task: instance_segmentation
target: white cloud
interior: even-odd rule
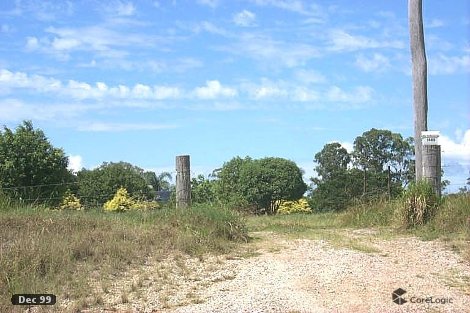
[[[237,90],[229,87],[222,86],[220,82],[216,80],[211,80],[206,82],[206,86],[202,87],[195,88],[194,93],[198,98],[203,99],[214,99],[220,97],[233,97],[237,95]]]
[[[213,23],[207,21],[203,21],[191,29],[195,32],[199,33],[203,31],[213,34],[215,34],[225,36],[229,36],[229,32],[224,29],[213,24]]]
[[[133,131],[141,131],[146,130],[150,131],[153,130],[172,129],[178,127],[175,125],[156,124],[142,123],[111,123],[95,122],[93,123],[85,124],[79,127],[79,131],[103,132],[110,132]]]
[[[247,10],[244,10],[234,15],[233,20],[235,24],[239,26],[246,27],[254,26],[255,24],[256,16],[254,13]]]
[[[460,140],[454,141],[449,136],[441,135],[439,139],[441,146],[442,153],[443,157],[458,161],[460,164],[470,165],[470,129],[467,129]]]
[[[351,92],[347,92],[336,86],[333,86],[327,91],[326,96],[327,100],[331,102],[335,102],[358,103],[362,103],[370,101],[372,97],[373,91],[372,87],[365,86],[361,86],[357,87]]]
[[[134,6],[131,2],[123,3],[125,2],[118,1],[116,7],[116,13],[120,16],[133,16],[136,10]]]
[[[374,39],[364,36],[356,35],[352,35],[341,29],[331,30],[329,34],[330,39],[330,43],[329,50],[336,51],[353,51],[362,49],[383,48],[392,48],[401,49],[405,47],[405,44],[401,41],[393,40],[395,41],[378,41]]]
[[[304,65],[309,60],[320,56],[319,50],[315,47],[309,44],[294,42],[287,42],[273,39],[269,37],[257,34],[244,34],[241,37],[239,42],[224,49],[232,53],[252,58],[268,66],[279,67],[277,66],[294,67]]]
[[[326,80],[325,76],[318,72],[313,70],[306,70],[302,69],[295,72],[295,75],[296,79],[303,83],[309,84],[326,82]]]
[[[107,97],[122,99],[141,99],[156,100],[173,99],[182,97],[182,92],[178,87],[164,86],[151,86],[139,83],[131,88],[127,86],[121,85],[109,87],[103,82],[97,82],[94,86],[88,83],[73,80],[69,80],[67,84],[64,84],[59,80],[38,75],[30,75],[20,72],[12,72],[3,68],[0,72],[0,85],[7,90],[3,91],[8,93],[8,89],[17,88],[31,89],[33,91],[45,93],[52,93],[55,95],[60,95],[77,99],[99,99]],[[222,87],[219,91],[222,95],[227,95],[231,90]]]
[[[26,103],[17,99],[0,99],[0,115],[4,121],[17,122],[19,121],[32,119],[37,120],[64,120],[74,118],[90,109],[90,107],[79,104],[70,104],[66,103],[60,104]]]
[[[356,57],[355,65],[361,69],[366,72],[382,72],[390,68],[390,63],[388,57],[378,53],[374,53],[371,57],[367,57],[361,54]]]
[[[430,21],[431,22],[425,23],[425,28],[437,28],[442,27],[446,24],[441,20],[435,18]]]
[[[219,0],[197,0],[197,1],[199,4],[208,6],[212,8],[216,8],[218,6],[219,2]]]
[[[470,54],[459,56],[447,56],[443,54],[437,54],[439,55],[432,56],[428,58],[429,70],[430,75],[448,75],[453,74],[458,72],[462,72],[466,73],[470,72]]]
[[[301,0],[252,0],[256,5],[265,6],[272,6],[284,10],[303,15],[316,18],[312,19],[308,21],[316,23],[321,22],[326,18],[326,14],[321,6],[317,4],[311,3],[307,5]]]
[[[26,49],[31,50],[35,50],[39,48],[39,42],[37,38],[35,37],[27,37],[26,40]]]
[[[70,155],[68,156],[69,162],[68,169],[73,171],[75,173],[79,171],[83,168],[83,158],[79,155]]]

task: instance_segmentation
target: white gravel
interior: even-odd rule
[[[369,253],[334,247],[327,241],[299,239],[283,239],[268,233],[258,234],[264,238],[259,244],[261,255],[238,258],[210,257],[202,261],[181,256],[172,260],[153,262],[121,279],[116,281],[112,294],[119,295],[118,290],[137,277],[146,277],[137,291],[129,293],[129,303],[122,303],[118,296],[105,298],[105,304],[100,308],[89,309],[85,312],[162,312],[166,313],[205,312],[284,312],[288,313],[305,312],[470,312],[470,264],[439,241],[422,241],[415,238],[381,239],[369,231],[355,231],[351,235],[376,248],[379,252]],[[392,292],[400,287],[408,292],[402,297],[409,301],[412,297],[419,298],[430,297],[452,299],[452,304],[430,304],[406,303],[400,306],[392,302]],[[166,283],[162,285],[162,278],[156,273],[163,268],[172,269],[165,279]]]

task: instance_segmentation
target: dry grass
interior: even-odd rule
[[[229,251],[235,246],[230,242],[237,240],[246,240],[246,233],[242,222],[236,214],[215,208],[193,208],[183,211],[167,209],[149,212],[105,213],[97,211],[81,212],[59,211],[50,211],[36,208],[8,207],[0,207],[0,312],[21,311],[21,309],[12,307],[9,300],[13,293],[52,293],[58,295],[63,301],[74,301],[78,310],[99,303],[104,299],[90,299],[90,280],[103,281],[102,288],[104,295],[111,290],[111,286],[105,282],[111,277],[117,277],[131,267],[144,265],[148,256],[159,258],[174,252],[197,255],[209,252],[221,253]],[[141,287],[143,283],[139,278],[120,298],[123,303],[129,301],[129,294]],[[161,274],[164,280],[167,275],[165,268]]]

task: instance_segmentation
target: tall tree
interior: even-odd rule
[[[13,131],[6,127],[0,130],[0,189],[4,188],[6,193],[14,198],[54,204],[58,202],[68,187],[67,183],[72,182],[73,176],[71,172],[67,169],[68,163],[68,159],[62,149],[56,148],[50,143],[42,130],[34,129],[32,122],[25,121]]]
[[[412,61],[413,93],[414,123],[415,155],[415,167],[416,165],[415,176],[417,181],[422,179],[423,172],[421,136],[421,132],[427,130],[427,113],[428,109],[427,92],[427,63],[425,49],[422,10],[422,0],[408,0],[408,6],[410,41]]]

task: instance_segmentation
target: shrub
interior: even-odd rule
[[[107,201],[104,205],[104,210],[107,211],[114,211],[121,212],[126,211],[133,208],[134,207],[136,202],[130,197],[126,189],[122,187],[117,190],[117,191],[115,195],[112,200]]]
[[[161,207],[156,201],[140,200],[135,200],[130,196],[125,188],[120,187],[113,198],[104,204],[104,211],[115,211],[120,212],[127,211],[132,209],[137,210],[148,210],[157,209]]]
[[[423,225],[430,221],[434,215],[439,204],[439,200],[430,183],[426,181],[421,181],[411,185],[404,194],[402,200],[402,204],[399,208],[399,217],[402,225],[408,228],[414,227],[419,225]]]
[[[277,213],[282,215],[296,213],[311,213],[312,211],[306,199],[302,198],[296,201],[285,201],[283,200],[279,201],[279,207]]]
[[[68,190],[65,194],[59,206],[60,211],[61,210],[81,210],[84,208],[83,207],[79,199],[73,194]]]

